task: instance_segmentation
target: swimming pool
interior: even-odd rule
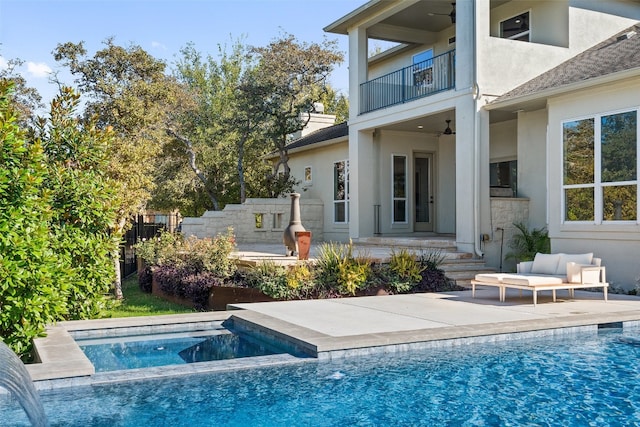
[[[640,373],[636,366],[640,353],[640,330],[622,331],[618,329],[589,334],[565,335],[560,338],[545,338],[470,345],[413,352],[244,370],[158,380],[118,383],[40,393],[52,426],[192,426],[361,425],[567,425],[627,425],[640,423]],[[5,396],[0,396],[0,425],[29,425],[20,407]]]
[[[96,372],[102,372],[192,363],[279,354],[286,352],[273,344],[245,335],[234,333],[226,329],[218,329],[211,331],[200,331],[177,333],[77,340],[77,343],[95,367]]]

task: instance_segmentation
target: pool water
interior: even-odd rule
[[[78,344],[93,364],[97,372],[142,368],[238,358],[276,354],[284,352],[274,346],[251,337],[235,334],[228,331],[204,332],[158,335],[85,340],[78,340]]]
[[[554,339],[520,340],[489,344],[479,344],[390,355],[344,359],[339,361],[302,363],[283,367],[268,367],[158,380],[103,385],[41,393],[52,426],[336,426],[345,425],[368,426],[433,426],[450,425],[473,426],[534,426],[640,425],[640,372],[637,367],[640,350],[637,339],[639,331],[623,333],[619,330],[583,335],[569,335]],[[6,402],[0,397],[0,425],[28,425],[27,419],[15,402]]]

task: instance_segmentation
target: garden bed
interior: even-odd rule
[[[214,285],[210,287],[209,295],[204,306],[196,304],[193,300],[184,296],[180,296],[164,291],[156,277],[152,274],[151,291],[153,295],[181,306],[204,311],[215,311],[226,310],[229,304],[240,303],[246,303],[276,301],[275,299],[266,295],[258,289],[252,288],[232,286],[220,286]]]
[[[438,267],[444,258],[438,251],[414,253],[404,249],[393,251],[388,263],[382,264],[364,256],[353,256],[351,244],[323,243],[314,262],[300,261],[294,265],[286,266],[277,265],[272,262],[265,262],[240,272],[230,254],[236,243],[231,230],[227,234],[210,239],[183,238],[178,235],[162,234],[156,239],[138,244],[136,248],[149,267],[139,273],[139,284],[142,290],[186,307],[201,311],[227,309],[228,304],[271,301],[315,299],[447,291],[458,289]]]

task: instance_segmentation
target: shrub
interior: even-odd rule
[[[526,225],[522,223],[514,223],[514,226],[518,229],[519,233],[514,235],[509,245],[514,250],[506,255],[506,259],[513,259],[519,262],[526,261],[530,261],[534,259],[536,253],[550,253],[550,241],[546,228],[532,229],[534,230],[529,231]]]
[[[330,294],[332,291],[336,291],[339,295],[355,295],[357,291],[366,288],[370,283],[369,281],[372,276],[371,261],[365,256],[354,257],[352,253],[352,245],[351,241],[348,245],[337,243],[324,243],[319,247],[317,260],[315,265],[317,270],[316,276],[317,284],[320,292],[324,291]]]
[[[221,234],[213,238],[198,239],[194,236],[184,239],[180,234],[164,231],[156,238],[139,242],[135,245],[136,253],[149,265],[155,266],[170,265],[183,268],[192,273],[211,273],[216,276],[224,278],[230,277],[236,270],[235,262],[229,257],[235,247],[235,239],[232,228],[228,228],[226,235]]]
[[[256,288],[265,294],[275,299],[291,299],[296,288],[290,287],[287,275],[287,268],[283,266],[279,266],[272,262],[264,262],[256,266],[249,271],[246,278],[250,287]]]
[[[413,287],[412,292],[440,292],[465,290],[465,288],[456,285],[454,281],[446,277],[444,271],[438,269],[434,270],[426,269],[422,272],[422,278],[420,282]]]
[[[205,311],[207,308],[210,292],[212,287],[225,285],[223,279],[216,277],[210,273],[201,273],[199,274],[193,274],[184,276],[181,281],[183,297],[189,300],[193,303],[195,309],[199,311]]]
[[[287,286],[291,293],[288,299],[306,299],[310,298],[314,295],[315,283],[313,270],[310,268],[309,264],[302,262],[290,267],[286,272]]]
[[[423,250],[420,255],[419,260],[420,265],[426,270],[438,270],[446,258],[446,256],[441,250],[437,249],[432,249],[430,250]]]
[[[152,293],[152,282],[153,276],[151,268],[152,267],[146,266],[137,272],[138,282],[140,290],[146,293]]]
[[[149,239],[143,239],[134,246],[137,256],[141,257],[148,266],[158,266],[168,264],[177,265],[182,263],[179,254],[181,249],[183,240],[181,234],[162,230],[157,237]]]
[[[180,257],[185,267],[194,272],[204,272],[211,273],[219,277],[227,278],[233,274],[236,268],[236,264],[230,256],[235,247],[235,239],[232,228],[228,228],[227,233],[218,235],[214,238],[199,239],[193,236],[185,239],[180,247]]]
[[[402,248],[399,252],[392,251],[388,267],[390,280],[388,284],[392,291],[399,293],[403,293],[409,291],[422,280],[422,272],[425,268],[415,259],[415,255]]]

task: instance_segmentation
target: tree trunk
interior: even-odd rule
[[[244,167],[243,163],[244,155],[244,146],[247,138],[244,135],[238,142],[237,149],[238,147],[238,156],[237,169],[240,187],[240,204],[244,203],[246,199],[246,184],[244,174]]]
[[[167,134],[177,139],[183,143],[189,159],[189,165],[192,170],[203,185],[204,188],[212,203],[214,211],[219,211],[219,204],[216,195],[208,189],[206,176],[204,174],[198,167],[196,163],[196,154],[191,141],[187,138],[179,134],[171,129],[166,129]]]
[[[114,297],[118,300],[123,300],[122,281],[120,265],[120,252],[119,245],[112,255],[115,276],[113,286],[114,293]],[[127,218],[120,218],[114,230],[114,234],[118,235],[122,238],[125,227],[127,222]]]
[[[115,256],[113,257],[115,272],[114,291],[114,295],[117,300],[122,300],[123,298],[122,285],[122,281],[120,265],[119,252],[116,252]]]

